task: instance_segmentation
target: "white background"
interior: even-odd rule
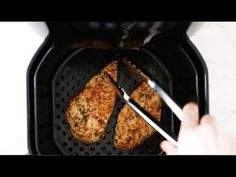
[[[30,27],[28,23],[24,23],[20,22],[14,23],[1,22],[0,25],[0,154],[28,154],[27,143],[27,126],[26,91],[26,71],[30,61],[40,44],[42,43],[43,39],[34,32]]]
[[[26,96],[26,71],[30,61],[38,48],[43,41],[45,36],[41,36],[32,29],[28,22],[0,22],[0,154],[28,154],[27,143],[27,129]],[[191,38],[199,50],[206,62],[209,72],[210,86],[210,106],[211,114],[215,116],[218,122],[220,127],[232,132],[236,135],[236,106],[235,102],[236,98],[236,23],[227,23],[217,22],[215,23],[205,23]]]

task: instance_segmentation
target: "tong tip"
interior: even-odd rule
[[[146,81],[149,80],[149,77],[146,75],[139,69],[133,64],[132,65],[131,61],[127,60],[126,56],[123,60],[122,58],[122,62],[126,64],[131,71],[135,73],[138,77]]]

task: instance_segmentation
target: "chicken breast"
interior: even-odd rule
[[[119,113],[117,121],[117,124],[115,129],[114,142],[115,147],[119,149],[131,149],[136,147],[143,143],[143,141],[152,135],[156,131],[149,124],[132,109],[129,105],[125,104],[124,106]],[[155,118],[160,121],[161,113],[161,101],[159,95],[151,88],[149,86],[146,82],[142,82],[133,92],[130,97],[139,104],[144,110],[148,112]]]
[[[70,129],[74,137],[83,142],[87,144],[97,142],[101,140],[105,135],[107,124],[112,113],[115,104],[116,96],[116,92],[113,86],[112,87],[110,79],[104,74],[105,70],[116,82],[117,80],[117,61],[114,61],[109,64],[97,75],[91,78],[84,88],[79,94],[72,98],[68,105],[66,113],[66,118],[69,124]]]

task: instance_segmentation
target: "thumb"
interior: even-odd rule
[[[166,152],[167,155],[172,155],[176,153],[177,147],[173,145],[173,144],[166,140],[165,140],[161,142],[160,146],[162,150]]]

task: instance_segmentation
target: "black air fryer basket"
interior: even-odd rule
[[[118,83],[130,94],[140,83],[136,76],[131,73],[126,66],[119,61],[125,57],[147,74],[158,81],[163,87],[174,99],[181,107],[189,101],[194,101],[198,103],[199,107],[200,115],[208,113],[208,78],[206,65],[195,47],[191,42],[186,35],[186,31],[191,23],[177,23],[171,22],[165,23],[143,22],[72,22],[68,23],[56,22],[48,22],[49,34],[33,58],[29,66],[27,74],[28,116],[28,146],[30,154],[54,154],[77,155],[158,155],[162,153],[159,147],[160,142],[164,138],[157,132],[139,146],[131,150],[124,150],[116,149],[113,144],[114,129],[116,124],[118,114],[124,104],[118,97],[111,117],[107,127],[106,134],[102,141],[87,145],[74,138],[70,132],[68,124],[65,119],[65,113],[67,105],[70,99],[82,90],[91,77],[100,72],[101,69],[114,60],[118,60]],[[163,103],[161,118],[161,124],[177,135],[179,130],[180,122],[165,104]],[[148,30],[158,24],[160,24],[153,34]]]

